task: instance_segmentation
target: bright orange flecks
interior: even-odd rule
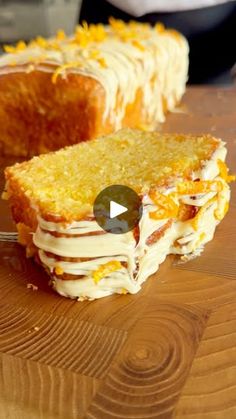
[[[157,207],[157,210],[154,211],[149,213],[149,217],[156,220],[160,219],[171,218],[177,217],[179,207],[174,200],[173,197],[164,195],[157,191],[152,191],[148,194]]]
[[[162,33],[165,32],[165,28],[163,24],[159,22],[157,24],[156,22],[154,29],[155,27],[155,29],[158,33]]]
[[[36,41],[32,41],[35,42],[39,47],[43,48],[46,48],[48,45],[48,41],[44,38],[42,36],[38,36],[35,40]]]
[[[214,212],[214,215],[217,220],[220,221],[222,220],[228,211],[229,209],[229,203],[230,202],[226,201],[224,206],[223,211],[220,211],[218,207]]]
[[[115,271],[119,270],[122,268],[122,264],[118,261],[117,260],[113,260],[104,264],[100,265],[98,269],[92,272],[92,276],[94,280],[95,283],[97,283],[104,277]]]
[[[137,40],[133,40],[132,43],[132,45],[139,49],[139,50],[144,51],[145,51],[145,47],[138,41]]]
[[[57,31],[56,38],[57,40],[62,41],[66,39],[66,35],[64,31],[65,30],[60,29]]]
[[[107,64],[105,59],[102,57],[98,57],[96,60],[100,63],[101,67],[106,68],[107,68]]]
[[[233,181],[235,181],[235,175],[228,175],[228,172],[229,170],[224,161],[223,161],[219,159],[218,160],[217,162],[220,173],[220,175],[225,181],[229,183]]]
[[[211,192],[218,192],[222,191],[223,187],[223,185],[221,181],[215,180],[209,181],[211,180],[205,180],[203,181],[192,181],[180,182],[177,186],[177,190],[178,194],[183,195],[192,195]]]
[[[56,84],[58,76],[62,74],[63,72],[69,68],[73,68],[80,67],[82,65],[81,62],[72,62],[58,67],[52,76],[52,83],[55,84]]]
[[[61,275],[65,272],[64,271],[60,266],[56,266],[55,269],[56,276],[57,275]]]
[[[5,52],[10,53],[15,53],[25,50],[27,47],[26,43],[24,41],[20,41],[15,45],[17,46],[5,45],[4,44],[4,48],[3,46]]]
[[[113,30],[117,31],[118,29],[118,31],[123,30],[126,28],[126,25],[124,21],[120,19],[115,19],[114,17],[110,17],[109,19],[109,23]]]

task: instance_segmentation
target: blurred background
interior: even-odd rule
[[[107,23],[110,15],[127,21],[132,19],[153,24],[159,21],[170,27],[177,29],[187,37],[190,45],[190,59],[189,84],[231,84],[235,81],[236,70],[235,66],[236,58],[236,1],[212,0],[77,0],[29,0],[25,1],[15,0],[0,0],[0,44],[13,43],[20,39],[27,41],[38,35],[49,37],[53,35],[57,29],[64,29],[67,34],[72,33],[76,24],[84,20],[90,23]]]

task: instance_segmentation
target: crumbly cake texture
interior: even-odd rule
[[[219,144],[219,140],[210,136],[194,136],[161,134],[154,132],[145,132],[137,130],[124,129],[113,134],[97,139],[71,146],[56,152],[35,157],[29,161],[16,164],[5,171],[7,182],[7,192],[13,205],[16,222],[21,221],[24,213],[31,218],[31,214],[36,209],[45,219],[66,222],[82,219],[92,213],[92,209],[95,198],[105,187],[115,184],[124,184],[130,187],[138,193],[143,194],[153,188],[171,186],[177,183],[178,178],[191,179],[191,173],[201,168],[205,161],[210,159]]]
[[[27,45],[21,41],[15,46],[5,46],[6,54],[0,57],[0,153],[21,156],[30,156],[58,149],[62,147],[110,133],[124,127],[147,129],[165,120],[165,112],[171,111],[180,100],[185,90],[188,70],[188,45],[186,39],[176,31],[165,29],[160,23],[153,27],[135,22],[126,23],[111,18],[108,26],[84,24],[77,27],[74,34],[67,36],[60,30],[54,38],[48,39],[38,37]]]
[[[185,260],[200,254],[205,244],[213,238],[216,227],[226,214],[229,205],[230,191],[228,183],[235,178],[229,175],[225,161],[226,151],[225,144],[220,140],[209,135],[201,136],[162,134],[128,129],[124,129],[105,137],[68,147],[59,151],[36,157],[28,161],[5,169],[6,183],[5,199],[9,199],[13,217],[17,225],[20,243],[26,247],[27,256],[33,256],[45,268],[51,278],[51,284],[59,294],[81,300],[98,298],[117,293],[121,294],[138,292],[143,282],[156,271],[169,253],[178,254]],[[136,229],[125,234],[114,235],[103,231],[95,221],[92,208],[95,198],[102,189],[113,184],[122,184],[131,187],[139,194],[143,204],[143,215]]]

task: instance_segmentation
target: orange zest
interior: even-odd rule
[[[198,181],[194,181],[180,182],[177,186],[177,190],[178,194],[183,195],[192,195],[204,193],[215,192],[219,192],[223,190],[223,183],[219,180],[202,180]]]
[[[157,207],[157,210],[154,211],[149,213],[149,217],[157,220],[167,218],[172,218],[177,217],[178,213],[179,207],[174,200],[172,196],[168,196],[164,195],[157,191],[150,191],[149,196],[154,203]]]
[[[15,45],[17,46],[8,45],[4,45],[4,47],[3,47],[5,52],[10,53],[15,53],[25,50],[27,47],[26,43],[24,41],[20,41]]]
[[[158,33],[162,33],[165,32],[165,27],[162,23],[158,22],[159,23],[156,23],[154,27],[155,29]]]
[[[145,47],[138,41],[137,40],[133,40],[132,43],[132,45],[139,49],[139,50],[144,51],[145,51]]]
[[[76,28],[74,38],[75,36],[75,41],[81,48],[86,47],[89,43],[94,42],[100,42],[104,41],[107,36],[106,30],[102,24],[96,24],[98,25],[93,24],[89,25],[85,21],[81,24],[83,25],[78,25]]]
[[[120,270],[122,267],[122,263],[116,260],[113,260],[104,264],[100,265],[98,269],[92,272],[92,276],[94,280],[95,283],[97,283],[104,277],[115,271]]]
[[[61,275],[65,272],[64,271],[60,266],[56,266],[54,270],[55,270],[55,274],[57,275]]]
[[[62,41],[66,39],[66,35],[64,31],[65,30],[60,29],[57,31],[56,38],[57,40]]]
[[[214,215],[217,220],[220,221],[222,220],[228,211],[229,209],[229,203],[230,202],[226,201],[224,206],[223,211],[220,211],[218,207],[214,212]]]
[[[228,174],[229,170],[224,161],[218,159],[217,164],[218,164],[219,172],[220,176],[228,183],[235,181],[236,176],[234,175],[230,175]]]
[[[76,68],[81,66],[81,62],[80,62],[76,61],[78,62],[73,62],[60,66],[57,68],[52,76],[52,83],[55,84],[56,84],[58,76],[59,76],[66,70],[70,68]]]
[[[102,57],[98,57],[97,59],[96,57],[96,61],[98,61],[101,67],[106,68],[107,68],[107,64],[105,59]]]

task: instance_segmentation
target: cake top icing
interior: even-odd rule
[[[56,36],[48,39],[39,36],[27,44],[23,41],[19,41],[15,46],[6,45],[4,48],[6,53],[0,59],[0,73],[43,71],[51,74],[51,81],[56,85],[66,80],[68,74],[80,74],[97,80],[104,90],[106,101],[103,116],[104,121],[108,118],[117,130],[121,128],[127,105],[134,102],[138,90],[142,88],[142,94],[144,118],[148,124],[154,121],[164,121],[164,110],[171,110],[184,93],[188,68],[188,45],[186,40],[181,34],[174,30],[165,28],[162,24],[158,23],[153,27],[146,23],[140,23],[132,21],[127,23],[110,17],[109,25],[83,23],[75,28],[74,34],[67,36],[62,30],[58,30]]]
[[[172,29],[165,29],[164,24],[158,23],[153,27],[147,23],[140,23],[133,21],[126,23],[124,21],[115,19],[111,17],[109,20],[109,25],[97,24],[88,24],[84,22],[76,27],[73,35],[67,36],[63,30],[59,29],[55,37],[47,39],[39,36],[28,43],[21,40],[15,45],[6,45],[3,47],[8,56],[3,57],[0,61],[0,67],[5,64],[13,66],[20,64],[32,63],[31,64],[47,63],[59,65],[53,77],[53,82],[56,83],[58,75],[62,73],[64,69],[80,67],[86,67],[90,61],[95,61],[102,67],[106,68],[108,64],[103,54],[106,49],[107,43],[118,43],[129,48],[130,55],[141,56],[138,52],[144,53],[150,46],[150,41],[164,35],[168,35],[174,37],[179,42],[183,41],[183,35]],[[135,49],[137,50],[135,55]]]

